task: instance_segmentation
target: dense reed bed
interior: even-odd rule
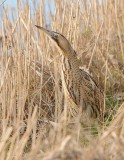
[[[10,7],[5,8],[1,4],[2,14],[2,19],[0,31],[0,119],[0,160],[6,160],[36,159],[51,160],[71,160],[76,159],[85,160],[83,159],[92,160],[98,159],[103,160],[120,160],[124,159],[124,127],[123,123],[124,107],[123,101],[124,97],[124,10],[124,0],[104,0],[99,1],[95,0],[90,1],[84,0],[71,0],[69,1],[63,0],[42,1],[32,1],[31,3],[18,1],[16,11]],[[80,124],[78,118],[71,122],[69,118],[67,102],[63,95],[62,77],[61,70],[61,52],[52,41],[40,31],[35,28],[35,24],[45,27],[63,34],[70,42],[82,63],[81,67],[85,67],[94,77],[97,82],[104,92],[104,105],[106,116],[105,123],[97,129],[97,127],[91,128],[86,128]]]

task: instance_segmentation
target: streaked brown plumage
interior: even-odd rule
[[[63,60],[63,73],[66,86],[67,89],[74,103],[79,107],[81,107],[82,111],[87,113],[89,117],[97,118],[101,121],[103,121],[103,94],[99,88],[97,84],[91,75],[85,71],[80,69],[80,63],[78,59],[77,58],[76,52],[74,50],[71,46],[67,39],[62,35],[56,32],[51,31],[47,30],[44,28],[36,25],[36,27],[42,30],[43,31],[50,37],[55,41],[62,51],[63,55],[64,55]]]

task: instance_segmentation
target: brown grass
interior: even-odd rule
[[[45,2],[42,0],[39,5],[35,0],[33,4],[33,8],[27,3],[21,3],[18,1],[17,14],[9,7],[3,10],[3,21],[1,22],[0,41],[0,75],[1,79],[0,86],[0,160],[38,159],[49,160],[69,160],[82,159],[93,160],[97,159],[104,160],[120,160],[124,159],[124,127],[123,123],[124,107],[123,101],[124,91],[124,16],[123,10],[124,6],[123,0],[111,0],[100,1],[94,0],[87,2],[86,0],[78,1],[74,0],[66,1],[67,0],[60,1],[54,0],[55,12],[53,15],[50,8],[46,13]],[[45,35],[34,27],[35,24],[50,28],[65,35],[77,52],[77,56],[81,61],[83,66],[87,67],[100,86],[104,91],[105,96],[104,101],[105,110],[107,117],[105,124],[98,129],[94,128],[90,129],[86,128],[80,124],[78,118],[70,122],[69,117],[66,98],[63,97],[63,88],[61,82],[62,77],[61,72],[61,52]],[[51,0],[46,2],[50,7]],[[47,25],[48,21],[51,22],[49,26]]]

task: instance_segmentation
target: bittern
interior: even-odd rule
[[[103,121],[103,96],[104,98],[103,93],[99,87],[96,82],[93,78],[89,73],[82,69],[80,69],[80,64],[75,51],[72,47],[69,42],[62,34],[52,31],[46,29],[40,26],[36,25],[35,26],[40,29],[45,33],[53,40],[54,40],[59,47],[62,51],[63,57],[63,69],[62,69],[66,86],[66,87],[71,98],[75,104],[77,106],[81,108],[82,110],[82,112],[86,112],[89,117],[93,118],[98,119],[101,121]]]

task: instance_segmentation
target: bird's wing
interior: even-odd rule
[[[93,109],[94,113],[99,114],[103,114],[103,96],[104,98],[103,94],[102,90],[101,90],[91,75],[83,70],[81,70],[82,82],[81,81],[82,93],[84,101],[87,103],[87,107],[88,105],[92,106],[92,111]]]

